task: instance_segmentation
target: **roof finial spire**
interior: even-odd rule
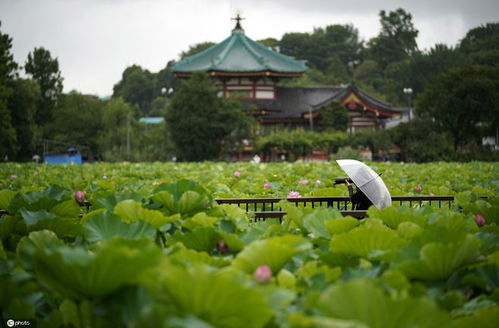
[[[239,30],[243,30],[241,26],[240,21],[245,19],[240,16],[240,12],[238,11],[236,12],[236,16],[235,18],[231,18],[231,20],[235,20],[236,21],[236,25],[234,29],[234,30],[239,29]]]

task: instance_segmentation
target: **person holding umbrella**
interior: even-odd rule
[[[344,183],[348,186],[350,199],[352,203],[352,210],[367,210],[372,205],[379,209],[382,209],[392,204],[391,200],[391,196],[386,186],[380,176],[368,166],[361,162],[356,160],[345,159],[343,160],[337,160],[337,162],[342,169],[347,173],[348,178],[337,179],[335,184]],[[354,194],[352,184],[356,184],[357,190]]]

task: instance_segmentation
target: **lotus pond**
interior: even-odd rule
[[[499,163],[445,163],[423,164],[368,163],[375,171],[380,172],[392,195],[454,195],[457,200],[451,209],[392,207],[381,210],[370,208],[368,218],[361,220],[343,216],[332,208],[301,208],[284,202],[280,205],[288,213],[280,224],[274,219],[253,223],[249,214],[234,206],[216,204],[214,198],[285,197],[293,192],[301,196],[338,196],[347,194],[345,186],[332,186],[333,178],[345,176],[336,163],[211,163],[95,164],[56,166],[25,164],[0,164],[0,208],[9,212],[0,217],[0,317],[3,326],[9,320],[29,320],[38,327],[311,327],[344,328],[455,327],[496,327],[499,313]],[[79,205],[88,200],[92,205],[89,211]]]

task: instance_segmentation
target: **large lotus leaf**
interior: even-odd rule
[[[52,219],[56,217],[56,215],[45,210],[32,211],[22,208],[21,210],[20,208],[20,213],[24,221],[28,227],[34,225],[41,220]]]
[[[18,193],[12,200],[10,205],[10,209],[14,212],[22,208],[32,211],[46,210],[48,211],[63,200],[68,199],[71,197],[68,191],[56,185],[51,185],[44,190],[25,193]]]
[[[122,201],[127,200],[134,200],[138,202],[140,202],[143,198],[144,197],[140,195],[135,193],[125,194],[114,194],[114,193],[111,195],[103,198],[99,198],[94,201],[92,201],[92,209],[99,209],[104,208],[108,210],[113,211],[113,210],[116,205]]]
[[[261,265],[267,265],[271,268],[273,273],[275,274],[295,255],[299,253],[310,249],[311,245],[305,238],[294,235],[284,235],[286,236],[281,236],[255,241],[245,247],[237,256],[234,260],[232,266],[245,272],[252,274],[257,267]]]
[[[244,248],[245,244],[244,243],[240,238],[238,234],[231,233],[231,234],[226,233],[222,232],[219,232],[219,234],[222,238],[224,242],[229,248],[230,252],[237,252]]]
[[[283,218],[284,223],[282,224],[285,226],[295,226],[299,228],[302,232],[308,232],[304,225],[304,218],[314,210],[310,207],[305,208],[297,206],[293,203],[285,201],[280,201],[279,205],[286,214]]]
[[[303,222],[304,228],[315,237],[320,237],[328,239],[332,236],[328,229],[327,225],[330,220],[342,218],[341,212],[331,208],[319,208],[304,217]]]
[[[193,249],[197,251],[204,251],[209,253],[215,248],[217,241],[221,238],[218,232],[214,228],[204,227],[200,227],[188,232],[182,233],[177,230],[174,235],[170,237],[167,241],[169,245],[179,242],[183,243],[187,248]]]
[[[436,281],[447,279],[453,272],[465,265],[477,259],[481,243],[475,236],[469,235],[464,240],[454,243],[429,243],[424,245],[420,251],[418,260],[411,259],[404,261],[395,266],[401,271],[405,273],[408,277]]]
[[[352,254],[358,256],[366,258],[377,258],[381,255],[385,259],[390,253],[405,244],[404,240],[393,230],[385,226],[378,221],[371,220],[361,226],[344,233],[336,235],[331,239],[330,248],[332,252]]]
[[[369,207],[368,214],[369,218],[382,220],[382,222],[391,228],[396,229],[400,223],[405,222],[411,222],[416,224],[422,226],[426,223],[428,215],[432,212],[429,209],[425,208],[414,209],[409,207],[401,207],[391,206],[380,210],[375,207]]]
[[[167,326],[165,327],[172,328],[216,328],[216,327],[200,319],[193,316],[188,316],[184,317],[169,317],[167,320]]]
[[[139,239],[144,238],[153,239],[156,235],[156,229],[151,225],[144,221],[139,221],[127,223],[121,221],[120,217],[109,212],[105,212],[98,215],[91,216],[89,219],[84,222],[83,226],[85,239],[90,242],[93,242],[105,240],[109,240],[116,236],[119,236],[126,239]]]
[[[59,203],[51,208],[50,212],[53,213],[59,217],[66,218],[76,218],[80,215],[81,209],[78,203],[73,199]]]
[[[183,215],[193,215],[196,213],[206,210],[210,208],[211,204],[210,198],[204,193],[199,193],[195,191],[189,190],[182,193],[178,199],[171,192],[163,190],[158,192],[153,195],[152,200],[156,203],[161,204],[168,214],[172,214],[179,213]]]
[[[403,222],[398,225],[397,230],[398,234],[403,238],[407,240],[410,240],[421,235],[423,233],[424,229],[420,226],[412,222]]]
[[[201,251],[201,252],[186,248],[185,245],[179,243],[174,245],[174,247],[170,248],[169,258],[173,262],[186,264],[201,263],[209,265],[215,267],[224,267],[230,265],[230,260],[224,258],[218,257],[212,257],[206,252]]]
[[[63,243],[57,236],[53,231],[47,230],[38,231],[32,232],[27,236],[22,238],[18,243],[16,251],[19,259],[25,268],[31,267],[35,254],[38,249],[49,249],[63,245]]]
[[[203,212],[200,212],[189,218],[185,220],[182,224],[182,226],[190,230],[192,230],[197,227],[214,227],[215,223],[221,220],[217,217],[210,216]]]
[[[495,306],[481,309],[469,316],[460,317],[452,321],[451,328],[465,328],[472,327],[489,328],[493,328],[497,327],[499,315],[499,306]]]
[[[326,265],[321,265],[316,261],[309,261],[296,270],[296,276],[300,279],[310,283],[310,279],[318,275],[324,275],[326,282],[331,283],[335,281],[341,277],[342,271],[340,267],[332,268]]]
[[[101,243],[97,249],[93,252],[78,247],[72,248],[64,246],[48,249],[37,249],[33,264],[37,279],[48,286],[53,290],[66,297],[74,299],[89,299],[103,297],[115,291],[126,284],[135,282],[139,274],[151,267],[156,265],[161,255],[161,251],[151,242],[147,240],[134,240],[114,239],[108,242]]]
[[[337,218],[333,220],[328,220],[325,224],[328,231],[331,235],[343,233],[349,231],[354,228],[358,226],[361,222],[357,219],[349,217],[340,217],[342,218]]]
[[[425,228],[423,236],[425,242],[458,242],[464,239],[468,233],[474,233],[478,231],[476,224],[472,218],[461,213],[448,211],[446,212],[439,212],[428,220],[428,224]]]
[[[337,319],[320,316],[307,316],[298,313],[294,313],[287,317],[289,323],[291,323],[293,328],[371,328],[357,321]]]
[[[82,234],[82,227],[80,222],[78,219],[70,218],[64,218],[57,217],[53,218],[41,219],[34,224],[28,227],[28,231],[50,230],[56,233],[58,237],[63,238],[71,238],[76,237]]]
[[[183,194],[188,191],[193,191],[201,195],[204,195],[208,197],[211,202],[211,196],[202,186],[191,180],[181,179],[175,183],[167,184],[163,184],[157,187],[154,191],[154,193],[165,191],[169,192],[173,197],[176,202],[180,200],[182,195]]]
[[[114,213],[121,217],[124,222],[129,222],[144,221],[149,223],[153,226],[157,228],[162,226],[175,220],[177,217],[167,217],[163,215],[160,211],[156,210],[151,210],[143,208],[141,203],[134,200],[123,200],[116,205],[114,209]]]
[[[0,190],[0,209],[8,209],[10,206],[12,200],[17,193],[17,192],[11,190],[5,189],[4,190]]]
[[[203,264],[190,265],[185,267],[164,263],[155,277],[149,277],[149,286],[154,295],[167,304],[174,304],[180,314],[194,316],[216,327],[225,328],[256,327],[263,327],[270,319],[273,314],[266,298],[258,289],[247,286],[231,271],[217,271]]]
[[[388,295],[372,281],[363,279],[358,279],[349,282],[336,284],[330,287],[322,293],[317,302],[317,307],[323,315],[336,319],[351,320],[362,323],[371,328],[410,328],[414,327],[423,328],[429,328],[433,327],[437,328],[444,327],[448,324],[450,319],[447,313],[439,309],[437,305],[431,300],[424,298],[416,298],[408,297],[394,298]]]

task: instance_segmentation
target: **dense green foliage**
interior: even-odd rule
[[[124,163],[61,166],[0,164],[0,207],[10,213],[0,217],[0,318],[30,318],[39,327],[250,327],[353,327],[361,328],[392,327],[494,327],[499,313],[499,198],[499,173],[497,165],[488,163],[383,164],[371,163],[375,170],[381,172],[392,194],[455,194],[457,201],[451,208],[417,208],[393,206],[382,210],[370,209],[368,218],[361,220],[345,217],[332,208],[303,208],[284,201],[281,205],[288,213],[281,224],[275,221],[252,222],[248,214],[234,206],[217,206],[213,198],[229,196],[284,196],[292,189],[304,195],[338,195],[347,193],[344,186],[332,187],[332,179],[343,174],[339,167],[330,163],[230,164],[197,163],[183,164],[137,164]],[[92,205],[89,211],[79,206],[74,190],[83,190]],[[489,195],[488,199],[479,199],[477,195]]]
[[[165,116],[172,139],[178,151],[177,155],[180,160],[193,161],[209,160],[217,158],[220,154],[229,135],[248,130],[248,121],[242,111],[239,101],[231,99],[222,99],[217,96],[217,88],[206,73],[196,73],[189,80],[183,83],[182,87],[172,98]]]

